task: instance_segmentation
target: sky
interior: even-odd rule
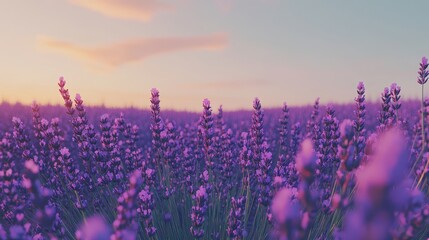
[[[79,93],[87,105],[103,105],[113,107],[128,107],[149,108],[150,88],[158,88],[161,95],[161,107],[165,109],[200,111],[203,98],[209,98],[214,108],[222,104],[225,110],[250,109],[254,98],[260,97],[263,107],[277,107],[286,102],[291,106],[311,104],[320,96],[322,104],[335,102],[342,103],[353,102],[356,86],[359,81],[365,82],[368,100],[376,100],[384,88],[395,82],[402,87],[403,99],[418,98],[422,88],[416,83],[418,64],[422,56],[429,55],[429,40],[427,12],[429,8],[429,1],[399,1],[395,0],[361,1],[328,0],[324,1],[256,0],[0,0],[0,99],[11,102],[53,104],[62,103],[57,84],[58,78],[63,75],[72,95]]]

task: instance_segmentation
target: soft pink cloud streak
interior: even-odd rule
[[[69,0],[71,3],[81,7],[86,8],[104,15],[110,17],[129,20],[146,21],[144,22],[151,20],[154,15],[160,12],[168,11],[174,8],[172,4],[165,3],[158,0]]]
[[[38,37],[38,45],[44,49],[52,50],[57,52],[74,58],[92,63],[96,63],[106,67],[117,67],[128,63],[137,61],[151,57],[156,55],[175,52],[189,50],[214,50],[223,49],[228,43],[228,38],[226,34],[213,34],[204,36],[182,37],[150,38],[133,39],[100,47],[87,47],[81,46],[64,41],[55,39],[48,37]]]

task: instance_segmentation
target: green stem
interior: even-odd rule
[[[422,150],[426,148],[426,144],[425,131],[425,111],[424,100],[425,102],[424,97],[424,86],[422,83]]]

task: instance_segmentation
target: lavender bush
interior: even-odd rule
[[[157,89],[150,90],[150,111],[131,109],[112,109],[85,106],[83,97],[78,94],[72,99],[64,78],[60,77],[58,85],[64,107],[39,105],[35,102],[31,107],[2,103],[0,109],[0,239],[79,239],[83,240],[120,239],[374,239],[429,239],[429,147],[429,100],[424,97],[424,86],[429,76],[427,59],[423,58],[417,71],[417,81],[422,89],[422,101],[402,100],[400,86],[394,83],[382,90],[380,102],[366,102],[364,82],[358,83],[355,104],[343,105],[322,105],[319,98],[310,107],[291,107],[285,103],[281,109],[265,109],[258,98],[254,99],[252,111],[224,112],[221,105],[216,112],[208,99],[202,100],[202,114],[161,110],[161,96]]]

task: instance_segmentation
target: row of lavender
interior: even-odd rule
[[[320,107],[318,98],[312,109],[300,108],[290,110],[286,104],[279,110],[271,110],[265,115],[259,100],[255,99],[251,116],[245,113],[223,113],[221,106],[215,116],[208,100],[203,100],[203,111],[197,122],[194,115],[182,113],[161,113],[159,92],[154,88],[151,92],[151,116],[128,111],[132,117],[126,119],[124,115],[104,114],[94,119],[100,109],[85,108],[79,94],[72,100],[62,77],[59,82],[60,92],[65,104],[67,117],[54,117],[49,121],[44,118],[62,114],[52,107],[46,112],[35,103],[32,107],[32,119],[13,117],[11,128],[4,122],[0,127],[3,131],[0,146],[0,239],[196,239],[426,239],[429,235],[428,169],[429,119],[429,101],[423,98],[423,88],[429,76],[427,59],[423,57],[418,74],[418,81],[422,88],[422,99],[420,111],[415,106],[415,102],[401,102],[400,87],[394,84],[382,91],[381,104],[366,104],[364,83],[358,83],[354,109],[350,105]]]

